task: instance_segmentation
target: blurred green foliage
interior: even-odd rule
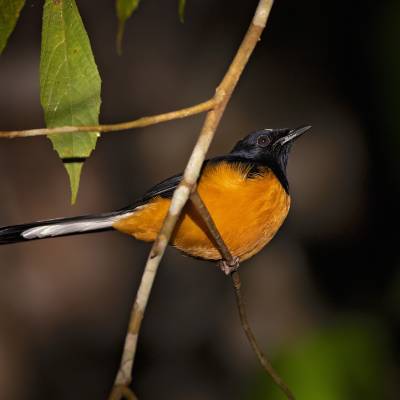
[[[127,20],[131,17],[132,13],[138,8],[140,0],[116,0],[116,12],[118,19],[118,29],[116,39],[116,45],[118,54],[122,54],[122,42],[125,28],[125,24]]]
[[[391,367],[387,335],[377,323],[367,320],[358,320],[353,321],[342,321],[308,337],[304,338],[288,348],[273,361],[277,370],[295,394],[297,400],[381,400],[386,398],[385,382],[390,380],[387,374]],[[251,390],[245,398],[253,400],[265,399],[282,400],[286,399],[266,375],[260,373],[253,384]]]
[[[23,7],[25,3],[25,0],[0,0],[0,55],[6,46],[7,41],[13,30],[19,17],[20,12]]]
[[[185,8],[186,4],[186,0],[179,0],[178,7],[178,12],[180,20],[183,24],[184,20]]]

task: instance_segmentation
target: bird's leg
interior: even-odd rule
[[[223,259],[218,261],[217,264],[217,265],[221,270],[223,272],[227,275],[229,275],[238,269],[240,265],[239,260],[240,262],[239,257],[233,256],[233,258],[231,262],[229,262]]]

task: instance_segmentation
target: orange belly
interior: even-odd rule
[[[223,239],[233,255],[239,257],[241,261],[245,260],[260,251],[272,238],[282,224],[287,215],[290,205],[290,198],[272,172],[268,168],[257,177],[246,178],[248,169],[241,164],[221,163],[205,168],[198,186],[199,193],[210,213]],[[221,256],[209,238],[205,227],[192,205],[188,202],[171,239],[172,245],[188,255],[209,260],[220,260]],[[116,222],[114,228],[144,241],[154,241],[161,226],[170,204],[170,199],[156,197],[147,204],[136,209],[131,215]]]

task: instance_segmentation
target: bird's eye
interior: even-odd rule
[[[269,143],[269,138],[266,136],[260,136],[257,140],[257,144],[261,147],[266,147]]]

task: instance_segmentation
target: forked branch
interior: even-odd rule
[[[197,191],[195,190],[190,197],[190,199],[195,207],[213,238],[221,255],[227,264],[233,269],[230,275],[231,275],[232,281],[235,291],[236,300],[242,327],[251,346],[261,365],[268,375],[272,378],[275,383],[285,394],[289,400],[294,400],[294,397],[290,389],[274,369],[272,365],[262,352],[249,324],[244,300],[241,288],[241,282],[238,270],[238,262],[233,256],[224,242],[206,206]]]
[[[160,231],[151,249],[132,310],[130,326],[125,343],[120,367],[117,376],[112,395],[121,386],[128,387],[131,382],[131,375],[140,327],[158,268],[180,214],[195,186],[205,157],[227,104],[246,65],[264,29],[274,0],[260,0],[249,28],[235,56],[217,90],[213,98],[215,102],[213,109],[207,113],[206,118],[183,175],[182,181],[174,192],[168,212]]]

